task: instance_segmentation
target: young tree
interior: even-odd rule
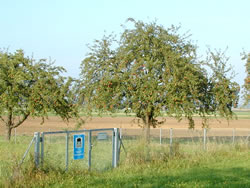
[[[215,73],[216,77],[211,80],[208,76],[208,74],[198,61],[196,55],[196,46],[186,39],[186,37],[178,34],[178,27],[173,27],[166,29],[162,26],[157,25],[155,22],[147,24],[129,19],[134,24],[134,28],[130,29],[125,28],[118,43],[114,45],[115,39],[111,36],[104,36],[102,40],[96,40],[94,45],[90,48],[90,52],[86,58],[82,61],[81,68],[81,79],[85,101],[87,107],[89,112],[94,109],[103,112],[113,112],[120,108],[125,108],[125,112],[134,112],[138,118],[142,120],[145,130],[145,137],[148,142],[150,131],[150,127],[155,127],[159,123],[156,118],[162,115],[163,112],[170,116],[174,116],[180,121],[184,115],[189,121],[189,126],[194,128],[194,121],[192,117],[198,113],[203,119],[205,124],[207,119],[205,115],[215,114],[218,109],[222,115],[229,117],[232,113],[231,108],[237,97],[230,98],[235,92],[236,88],[225,75],[219,64],[221,60],[219,56],[206,62]],[[210,63],[214,60],[217,63]],[[115,50],[113,46],[118,46]]]
[[[247,54],[244,54],[243,59],[246,60],[246,64],[245,64],[247,76],[244,81],[245,81],[244,85],[244,89],[245,93],[244,92],[245,105],[248,105],[250,102],[250,52],[247,56]]]
[[[0,51],[0,120],[6,128],[6,138],[10,141],[12,129],[21,125],[29,116],[35,117],[42,117],[42,119],[47,118],[48,112],[54,112],[66,121],[71,118],[77,116],[77,109],[73,102],[72,93],[70,89],[72,81],[71,77],[67,79],[59,74],[65,70],[61,67],[57,67],[46,63],[46,60],[43,59],[36,61],[31,58],[24,56],[23,50],[18,50],[14,53]]]
[[[233,114],[232,109],[233,107],[236,108],[238,104],[240,87],[238,83],[232,81],[233,77],[235,76],[233,70],[232,72],[232,67],[228,67],[227,64],[229,59],[230,58],[226,57],[225,52],[217,51],[213,52],[209,50],[208,54],[207,59],[204,64],[208,67],[205,68],[210,68],[212,73],[208,78],[210,82],[210,87],[209,91],[210,95],[210,99],[212,103],[210,105],[213,107],[211,112],[216,116],[218,112],[220,116],[225,118],[229,120],[233,118]]]

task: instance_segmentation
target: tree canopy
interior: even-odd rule
[[[70,78],[62,77],[60,74],[65,71],[62,67],[53,66],[52,62],[47,64],[45,58],[37,61],[33,59],[25,56],[23,50],[18,50],[14,53],[0,51],[0,119],[6,127],[7,140],[11,138],[11,130],[21,125],[29,116],[36,117],[42,117],[42,120],[47,117],[49,112],[53,112],[60,116],[64,121],[77,116],[77,107],[74,105],[73,94],[70,88],[73,80]]]
[[[134,112],[138,118],[142,120],[144,128],[148,130],[146,134],[149,135],[149,127],[154,127],[159,123],[156,118],[164,114],[175,117],[180,120],[185,116],[189,121],[189,126],[194,127],[193,115],[199,114],[203,119],[204,126],[206,125],[207,115],[215,114],[219,111],[222,116],[229,118],[232,117],[232,107],[237,101],[237,97],[238,85],[227,78],[226,60],[220,52],[209,52],[208,58],[204,61],[199,61],[196,54],[197,48],[189,39],[187,36],[178,34],[179,28],[173,26],[167,29],[153,22],[148,24],[141,21],[136,21],[130,18],[129,21],[133,23],[133,28],[125,28],[118,41],[113,35],[105,36],[100,40],[96,40],[90,48],[87,57],[82,61],[81,68],[81,74],[82,92],[84,96],[86,106],[88,111],[97,110],[101,112],[114,112],[119,109],[125,109],[125,113]],[[211,74],[204,67],[209,67]]]

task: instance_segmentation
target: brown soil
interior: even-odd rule
[[[25,134],[30,135],[36,132],[54,131],[68,129],[74,129],[75,125],[75,121],[70,121],[68,124],[64,122],[58,117],[49,117],[44,124],[40,125],[41,119],[39,118],[30,118],[19,127],[16,130],[17,134]],[[90,120],[87,120],[85,124],[81,127],[87,129],[110,128],[119,128],[136,129],[140,128],[137,123],[133,122],[134,118],[130,117],[95,117]],[[219,120],[211,119],[209,123],[210,124],[210,128],[214,129],[214,128],[226,131],[233,128],[240,129],[250,129],[250,119],[246,119],[232,120],[229,123],[225,120]],[[163,128],[188,129],[188,120],[183,120],[179,122],[173,118],[166,118],[166,122],[159,127]],[[201,119],[195,119],[196,129],[202,128]],[[3,135],[5,132],[5,128],[2,122],[0,122],[0,135]]]

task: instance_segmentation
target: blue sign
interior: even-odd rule
[[[84,151],[85,139],[85,135],[83,134],[79,134],[81,135],[73,135],[73,145],[74,143],[73,150],[73,158],[74,160],[83,159],[84,157]]]

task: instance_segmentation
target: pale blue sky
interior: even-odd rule
[[[167,27],[180,24],[182,25],[182,32],[189,30],[192,35],[191,39],[199,46],[199,53],[205,57],[206,46],[210,46],[213,49],[224,49],[228,47],[227,55],[230,56],[230,62],[233,66],[237,75],[235,80],[242,85],[246,75],[245,73],[244,62],[241,61],[240,54],[243,50],[250,52],[250,0],[244,0],[170,0],[88,0],[90,1],[79,0],[0,0],[0,48],[7,48],[11,51],[21,48],[30,56],[33,54],[35,58],[51,58],[56,61],[56,65],[64,66],[67,70],[70,76],[77,77],[80,71],[79,68],[81,62],[87,52],[86,44],[92,43],[94,39],[100,39],[106,30],[108,34],[112,32],[119,34],[122,30],[120,24],[124,24],[128,17],[132,17],[137,20],[142,20],[148,22],[157,19],[157,23]]]

